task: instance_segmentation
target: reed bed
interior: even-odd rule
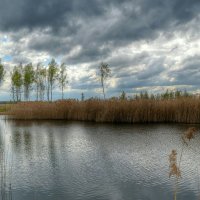
[[[67,120],[88,121],[100,122],[121,123],[155,123],[159,122],[186,123],[200,123],[200,98],[179,98],[177,99],[158,100],[148,99],[126,100],[120,100],[116,99],[112,100],[97,100],[95,99],[83,101],[73,100],[58,101],[52,102],[21,102],[16,104],[12,106],[11,110],[7,113],[9,118],[16,119],[24,119],[22,120],[35,119],[37,120],[44,119],[52,120],[57,119]]]

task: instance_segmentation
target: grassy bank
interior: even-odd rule
[[[118,122],[127,123],[139,123],[162,122],[191,123],[200,123],[200,98],[188,98],[183,98],[172,99],[162,100],[148,99],[126,100],[96,100],[78,101],[74,100],[50,102],[24,102],[18,103],[12,106],[11,110],[7,113],[11,115],[15,119],[58,119],[71,120],[88,121],[103,122],[120,123]]]

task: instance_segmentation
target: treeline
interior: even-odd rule
[[[12,100],[18,102],[23,100],[28,102],[30,99],[38,101],[42,101],[46,100],[51,102],[53,98],[53,93],[54,89],[59,87],[61,92],[61,99],[64,99],[64,90],[68,82],[67,70],[65,63],[59,64],[53,58],[46,67],[40,63],[33,67],[32,62],[25,65],[20,64],[17,66],[15,66],[10,74],[11,82],[11,86],[10,90],[12,98]],[[149,93],[146,91],[134,95],[128,96],[124,90],[118,97],[112,97],[108,99],[122,100],[149,99],[155,100],[170,99],[174,99],[184,97],[196,97],[196,95],[188,93],[185,89],[184,91],[178,90],[175,91],[167,90],[165,92],[157,94]],[[107,63],[102,62],[99,66],[97,75],[99,78],[102,89],[104,100],[106,99],[105,84],[106,80],[111,76],[111,72],[110,68]],[[5,70],[3,65],[0,59],[0,84],[2,84],[5,74]],[[83,92],[81,95],[81,101],[85,100],[85,96]],[[35,97],[34,99],[32,93],[34,93]],[[94,98],[98,100],[100,98]]]
[[[61,98],[64,99],[64,90],[68,82],[67,77],[66,65],[63,62],[60,66],[53,58],[49,63],[47,67],[42,65],[40,62],[37,66],[33,66],[31,62],[25,65],[20,64],[17,66],[15,66],[10,74],[11,80],[11,87],[10,91],[11,91],[12,100],[18,102],[23,100],[25,101],[29,101],[31,96],[32,91],[34,91],[36,95],[36,100],[44,101],[42,100],[53,101],[53,90],[55,86],[59,86],[62,95]],[[107,63],[102,62],[98,68],[98,74],[100,81],[103,93],[104,98],[105,100],[105,82],[108,77],[110,77],[110,69]],[[0,86],[5,76],[5,70],[0,58]],[[82,92],[81,97],[82,101],[84,99],[84,95]]]
[[[187,90],[173,90],[175,91],[169,90],[167,89],[165,92],[161,93],[154,94],[152,93],[148,93],[148,91],[141,92],[132,96],[127,96],[127,95],[123,90],[122,92],[118,98],[114,97],[110,98],[112,99],[129,100],[145,99],[158,100],[175,99],[179,98],[196,97],[196,95],[191,93],[187,92]]]
[[[36,96],[36,100],[44,100],[46,95],[46,97],[47,101],[52,101],[53,97],[53,90],[55,86],[55,84],[58,84],[62,94],[62,100],[64,97],[64,88],[66,87],[67,81],[67,76],[66,67],[64,63],[60,64],[59,66],[53,58],[47,67],[46,67],[41,64],[37,64],[35,67],[30,63],[26,65],[19,64],[18,66],[15,66],[11,73],[11,92],[13,101],[19,101],[23,100],[28,101],[30,100],[31,93],[34,89]]]

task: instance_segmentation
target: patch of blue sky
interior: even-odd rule
[[[51,58],[46,58],[48,59],[45,59],[43,64],[46,66],[48,66],[48,65],[51,60]]]
[[[50,57],[46,59],[45,59],[43,64],[46,66],[48,66],[48,64],[52,61],[50,60],[55,59],[55,60],[60,66],[62,58],[61,56],[60,56],[56,58],[52,57],[50,59]]]
[[[0,38],[0,40],[1,42],[5,43],[9,41],[8,37],[6,35]]]
[[[2,60],[8,62],[13,60],[11,59],[13,59],[11,55],[4,55],[2,59]]]
[[[58,56],[56,59],[56,62],[60,65],[62,61],[62,56]]]

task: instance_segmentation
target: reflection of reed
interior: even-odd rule
[[[6,150],[5,139],[5,135],[6,133],[4,128],[4,131],[1,132],[1,136],[0,153],[0,173],[1,191],[1,199],[4,200],[12,200],[12,185],[11,181],[12,165],[12,159],[9,158],[9,148],[8,146]]]
[[[170,153],[169,158],[170,168],[169,177],[174,176],[176,178],[174,194],[174,200],[178,199],[177,198],[178,185],[179,179],[181,176],[181,172],[180,168],[183,156],[183,153],[184,147],[189,147],[189,144],[190,140],[194,138],[197,132],[197,129],[193,127],[191,127],[181,136],[182,142],[182,147],[180,157],[178,164],[177,163],[177,154],[176,150],[172,150],[171,155]],[[198,166],[197,167],[197,173],[198,177],[199,177]],[[198,191],[199,189],[199,178],[198,179]],[[196,152],[194,152],[195,154],[196,156]]]

